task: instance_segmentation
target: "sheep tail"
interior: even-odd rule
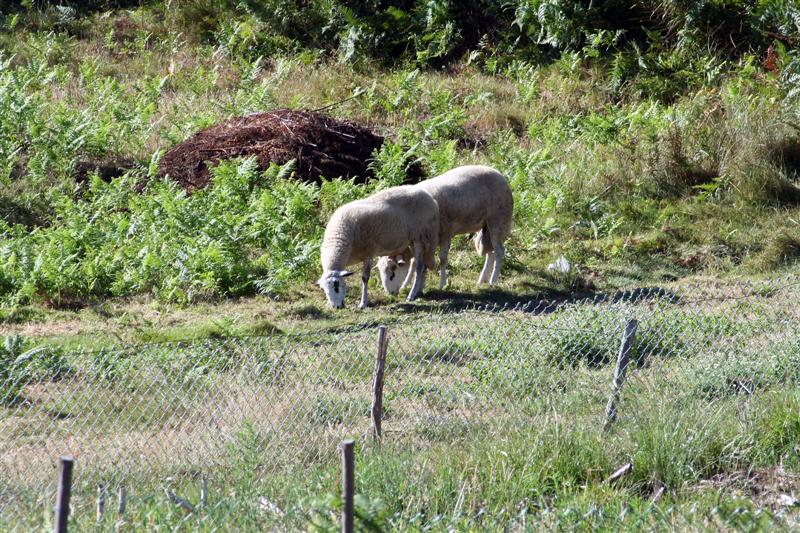
[[[481,230],[477,232],[473,239],[476,250],[480,256],[484,256],[493,251],[491,240],[487,226],[484,226]]]

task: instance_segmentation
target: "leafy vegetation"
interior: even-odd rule
[[[3,7],[0,36],[0,320],[5,331],[66,337],[57,349],[11,334],[0,344],[0,417],[24,407],[36,415],[7,432],[20,443],[57,424],[79,424],[78,406],[98,406],[137,421],[132,430],[168,431],[166,420],[209,407],[179,396],[193,386],[217,390],[238,411],[257,403],[255,391],[237,399],[232,369],[241,362],[241,346],[151,345],[126,358],[107,347],[118,332],[137,342],[268,334],[301,320],[321,328],[364,319],[345,310],[335,316],[309,300],[318,271],[318,245],[326,219],[342,203],[402,182],[410,161],[432,175],[464,163],[489,163],[507,174],[515,194],[515,223],[500,291],[479,294],[480,301],[528,300],[553,291],[592,291],[633,284],[659,284],[695,274],[754,274],[795,267],[800,254],[800,51],[800,10],[789,0],[732,1],[570,2],[559,0],[227,1],[24,1]],[[697,355],[712,350],[709,335],[741,340],[752,333],[719,310],[695,320],[678,311],[642,325],[633,352],[638,372],[664,371],[656,387],[631,379],[626,397],[640,401],[637,419],[610,435],[599,433],[611,365],[624,315],[578,307],[542,320],[537,344],[502,331],[489,343],[421,328],[420,361],[390,352],[387,371],[405,376],[386,396],[387,423],[411,415],[407,405],[417,401],[439,415],[419,418],[406,435],[421,451],[415,456],[401,440],[359,450],[359,521],[365,529],[563,528],[568,529],[763,529],[788,523],[759,490],[742,493],[717,484],[730,477],[797,467],[796,340],[749,346],[724,363]],[[163,151],[222,119],[278,107],[316,109],[367,125],[388,139],[370,163],[376,178],[363,186],[328,175],[318,186],[292,180],[292,163],[260,172],[250,159],[226,161],[213,169],[211,186],[191,194],[155,174]],[[156,477],[143,481],[123,528],[262,529],[282,526],[335,528],[337,461],[294,462],[265,476],[264,448],[280,444],[259,424],[232,428],[226,476],[216,485],[211,507],[188,517],[156,496]],[[355,379],[367,383],[372,371],[371,347],[325,355],[318,343],[298,360],[263,349],[246,373],[286,388],[305,364],[324,376],[348,368],[324,387],[315,382],[311,403],[286,410],[307,437],[367,418],[369,399],[343,390]],[[489,393],[501,395],[505,412],[524,413],[528,422],[505,432],[449,416]],[[480,261],[467,239],[457,239],[451,252],[452,285],[432,297],[447,302],[473,292]],[[402,308],[381,309],[389,299],[375,292],[375,319],[392,320]],[[624,462],[634,463],[633,474],[614,486],[603,481]],[[574,267],[567,275],[547,271],[547,265],[563,254]],[[42,528],[40,508],[14,525]],[[76,515],[79,529],[99,528],[90,512]],[[193,485],[181,478],[179,492],[197,500]],[[710,401],[731,416],[707,417]],[[663,499],[651,504],[652,493],[666,486]],[[97,428],[110,431],[113,420],[102,420]],[[178,313],[187,326],[164,318]],[[313,442],[292,453],[316,451]]]
[[[278,296],[316,276],[317,242],[326,218],[339,204],[401,181],[409,160],[417,160],[431,176],[463,162],[489,162],[509,175],[516,199],[515,228],[509,247],[512,267],[529,279],[548,278],[542,268],[561,252],[580,268],[577,279],[555,280],[567,289],[620,283],[678,277],[693,272],[783,268],[796,260],[794,228],[800,193],[794,183],[798,170],[798,11],[791,1],[649,3],[532,1],[436,2],[296,2],[61,3],[24,2],[4,14],[0,74],[0,300],[6,308],[31,303],[70,307],[109,297],[147,294],[161,301],[187,303],[203,299],[259,293]],[[263,177],[246,161],[221,164],[209,189],[187,197],[175,185],[151,179],[161,153],[198,129],[223,118],[278,106],[314,108],[352,97],[329,112],[372,125],[390,138],[373,160],[376,180],[364,187],[333,179],[316,188],[287,180],[291,167],[270,169]],[[108,184],[86,170],[96,163],[134,168]],[[464,242],[455,243],[454,271],[471,271],[478,262]]]

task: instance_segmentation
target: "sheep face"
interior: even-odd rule
[[[384,288],[390,295],[397,295],[402,287],[403,283],[407,276],[410,266],[410,262],[404,260],[402,255],[384,256],[378,259],[378,269],[380,273],[381,281]]]
[[[322,276],[317,283],[323,290],[330,305],[336,309],[340,309],[344,308],[344,302],[347,288],[345,279],[353,274],[353,272],[341,270],[342,271],[330,271],[324,272]]]

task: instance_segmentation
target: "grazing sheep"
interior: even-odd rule
[[[389,253],[395,250],[412,248],[416,267],[416,280],[408,296],[408,302],[414,300],[424,288],[425,268],[434,268],[434,253],[438,243],[439,211],[436,202],[426,191],[409,186],[400,186],[381,191],[367,198],[345,204],[335,211],[325,229],[321,250],[322,275],[317,284],[324,290],[329,303],[336,308],[343,308],[346,289],[345,278],[353,274],[344,267],[363,261],[362,272],[362,290],[359,308],[367,307],[367,286],[373,257]]]
[[[485,166],[462,166],[451,170],[439,176],[422,182],[413,187],[429,192],[439,205],[440,217],[439,241],[440,245],[440,289],[448,283],[446,270],[451,239],[458,234],[476,232],[474,244],[478,253],[487,257],[477,283],[495,284],[498,279],[505,254],[504,243],[510,231],[513,211],[513,197],[506,178],[495,169]],[[378,265],[384,287],[391,294],[397,294],[410,280],[413,275],[412,264],[412,255],[408,249],[400,249],[387,256],[379,258]]]
[[[409,246],[403,250],[399,250],[391,253],[386,256],[379,257],[377,264],[382,284],[385,290],[390,294],[397,295],[400,289],[408,285],[413,277],[413,251]]]

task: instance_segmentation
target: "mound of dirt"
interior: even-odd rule
[[[338,120],[317,112],[278,109],[272,111],[253,114],[229,120],[198,132],[193,137],[169,150],[161,159],[158,171],[159,177],[167,176],[180,183],[189,191],[205,187],[209,181],[209,166],[222,160],[238,157],[255,156],[261,169],[267,169],[270,163],[285,164],[292,159],[296,159],[295,178],[308,182],[320,182],[320,175],[329,178],[351,178],[357,176],[357,182],[362,183],[372,177],[367,163],[374,150],[382,145],[384,138],[361,126]]]

